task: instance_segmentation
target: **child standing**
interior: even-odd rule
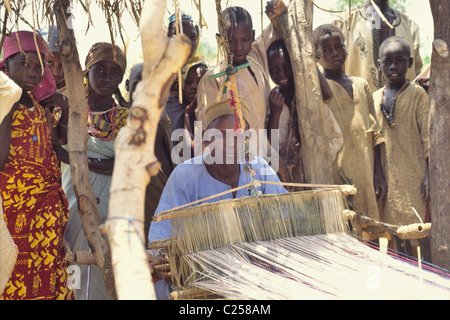
[[[350,14],[346,11],[342,13],[334,23],[343,31],[348,49],[348,55],[345,66],[345,70],[348,75],[356,76],[364,78],[369,84],[373,93],[385,84],[378,69],[378,54],[381,43],[387,38],[394,35],[401,36],[409,43],[414,60],[413,67],[408,70],[406,77],[412,82],[420,72],[423,65],[420,53],[420,41],[418,25],[409,17],[404,13],[393,9],[389,4],[389,0],[374,0],[374,2],[392,26],[392,30],[385,22],[383,22],[370,1],[366,0],[365,3],[351,9]]]
[[[280,39],[273,42],[269,47],[267,51],[268,68],[271,79],[277,85],[271,92],[269,96],[269,101],[270,111],[268,123],[268,139],[272,143],[272,130],[278,130],[279,138],[279,157],[280,163],[278,173],[281,181],[288,182],[304,182],[300,148],[300,136],[295,101],[295,87],[294,78],[289,56],[288,51],[283,40]],[[329,108],[325,103],[324,108],[324,129],[329,142],[332,161],[334,161],[337,153],[341,148],[343,144],[343,136],[335,117]],[[324,99],[329,99],[332,93],[325,78],[319,73],[321,84],[322,95]]]
[[[252,19],[248,11],[241,7],[229,7],[221,13],[221,18],[225,25],[229,50],[233,57],[232,66],[238,67],[248,62],[250,66],[245,68],[239,69],[236,73],[237,90],[239,94],[239,98],[246,101],[250,109],[249,127],[257,131],[266,127],[268,106],[268,96],[270,91],[270,87],[268,79],[260,64],[254,59],[248,55],[252,49],[252,45],[255,39],[255,33],[253,29]],[[199,83],[197,100],[196,119],[205,123],[206,118],[205,114],[207,106],[211,105],[217,101],[219,94],[226,77],[211,78],[210,76],[223,71],[228,67],[227,62],[223,61],[220,65],[206,73]]]
[[[429,198],[429,132],[428,127],[429,99],[425,90],[418,85],[409,82],[406,78],[407,72],[413,63],[410,47],[406,41],[399,37],[390,37],[384,41],[380,47],[379,56],[379,66],[386,80],[385,87],[375,92],[373,96],[378,120],[381,125],[385,143],[382,149],[382,166],[388,188],[384,212],[383,221],[390,224],[405,225],[421,222],[413,211],[416,210],[421,219],[425,222],[426,202]],[[400,241],[396,241],[397,249],[401,250]],[[423,256],[427,259],[428,252],[425,251]],[[427,238],[421,242],[428,242]],[[425,244],[420,246],[424,248]]]
[[[189,127],[187,128],[190,133],[193,133],[194,111],[197,105],[197,90],[200,80],[207,71],[208,69],[207,65],[203,63],[197,63],[188,68],[183,85],[182,92],[183,103],[179,102],[178,93],[172,91],[164,109],[171,121],[171,133],[173,134],[176,129],[185,129],[185,119],[188,114],[189,116],[189,122],[188,120]],[[181,134],[175,133],[173,144],[175,146],[178,142],[179,135]]]
[[[353,184],[357,188],[356,203],[353,209],[379,221],[379,215],[377,203],[377,199],[385,196],[386,188],[381,169],[379,153],[379,145],[384,141],[381,135],[374,108],[371,90],[367,82],[361,78],[347,76],[343,71],[347,53],[343,35],[340,29],[333,25],[327,24],[318,27],[314,32],[315,47],[320,53],[319,63],[324,68],[324,75],[330,85],[333,96],[326,102],[335,116],[344,136],[344,143],[342,149],[338,152],[334,167],[334,184]]]
[[[88,124],[87,129],[89,133],[87,144],[87,160],[89,168],[89,176],[91,185],[98,202],[98,209],[102,223],[107,218],[109,207],[110,188],[114,164],[114,149],[115,139],[120,129],[126,125],[129,109],[128,102],[125,101],[120,92],[119,85],[122,81],[126,66],[126,57],[122,50],[116,45],[114,55],[112,43],[100,42],[95,44],[90,48],[85,63],[85,75],[87,86],[86,106],[88,111]],[[77,197],[73,187],[71,169],[68,159],[61,159],[62,177],[62,184],[68,199],[71,212],[65,237],[69,243],[73,252],[84,250],[89,250],[90,246],[85,235],[81,217],[78,213]],[[106,291],[100,269],[96,266],[79,265],[80,269],[80,280],[81,288],[75,291],[75,299],[84,300],[88,295],[90,300],[106,299]]]
[[[199,28],[190,15],[182,14],[181,17],[181,22],[179,26],[180,30],[182,30],[183,34],[189,38],[191,46],[190,51],[190,55],[181,69],[181,79],[176,78],[171,86],[168,100],[165,107],[165,111],[169,117],[171,123],[172,131],[184,127],[184,113],[186,106],[186,97],[184,93],[184,85],[189,69],[194,65],[199,63],[203,60],[202,56],[197,55],[198,48],[200,43],[200,32]],[[175,36],[177,27],[176,22],[176,15],[172,14],[169,19],[168,31],[167,36],[171,37]],[[182,103],[180,103],[179,95],[181,90],[183,97]],[[182,83],[178,83],[180,79]],[[175,145],[178,141],[174,141]]]

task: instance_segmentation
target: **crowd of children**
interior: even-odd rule
[[[150,222],[154,214],[220,193],[225,194],[214,201],[248,195],[246,190],[228,191],[248,183],[248,174],[255,174],[258,180],[269,180],[276,184],[257,187],[260,193],[283,193],[289,191],[276,182],[304,182],[299,126],[302,121],[297,115],[294,78],[288,48],[270,24],[264,31],[264,37],[255,38],[251,15],[243,7],[228,7],[221,14],[226,34],[220,35],[233,59],[221,61],[216,67],[209,67],[197,52],[200,41],[199,28],[189,15],[182,14],[182,29],[192,42],[191,54],[182,68],[182,76],[173,83],[156,131],[155,154],[161,164],[160,173],[152,178],[146,192],[145,215],[145,232],[148,242],[171,237],[170,224]],[[377,221],[398,225],[418,223],[417,213],[426,223],[429,197],[429,149],[428,126],[429,101],[427,92],[414,82],[423,65],[420,57],[417,25],[404,14],[390,7],[389,1],[377,0],[377,4],[394,28],[390,29],[382,22],[369,31],[366,23],[378,17],[369,1],[332,23],[318,26],[313,33],[323,104],[324,128],[329,144],[334,183],[355,185],[358,193],[351,203],[352,209]],[[1,291],[0,299],[106,299],[106,294],[100,270],[94,266],[81,266],[81,289],[71,290],[67,287],[67,265],[60,244],[65,238],[73,252],[89,249],[78,212],[67,149],[68,102],[63,93],[66,85],[60,59],[57,32],[53,29],[46,44],[42,39],[35,47],[32,32],[21,31],[5,37],[0,68],[2,102],[0,124],[0,190],[3,218],[18,249],[16,263]],[[118,89],[126,70],[127,61],[121,49],[100,41],[92,46],[85,60],[85,79],[89,137],[87,148],[90,182],[98,202],[100,218],[105,219],[108,213],[109,189],[114,161],[114,139],[121,127],[125,126],[134,91],[142,73],[142,64],[134,65],[125,84],[131,101],[125,100]],[[245,158],[245,164],[238,161],[241,146],[235,132],[251,128],[255,133],[264,130],[269,145],[278,145],[273,139],[278,136],[279,167],[274,168],[262,157]],[[155,286],[158,299],[167,299],[170,292],[170,273],[155,270]],[[205,144],[207,152],[194,155],[196,130],[212,130],[219,134]],[[395,249],[403,251],[411,245],[394,237]],[[175,35],[173,15],[168,22],[168,37]],[[421,240],[425,258],[429,259],[429,242]],[[151,265],[166,263],[163,257],[157,257]],[[231,88],[226,75],[234,77],[236,86]],[[46,59],[48,67],[42,72],[40,58]],[[234,72],[220,76],[228,67],[234,67]],[[256,151],[266,142],[258,138]],[[273,1],[269,1],[267,8],[272,8]]]

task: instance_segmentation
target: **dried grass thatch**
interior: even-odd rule
[[[139,25],[140,18],[140,14],[143,4],[143,0],[71,0],[40,1],[32,0],[3,0],[0,4],[0,21],[2,36],[1,34],[0,48],[2,44],[5,34],[19,30],[24,25],[38,33],[42,26],[52,26],[56,25],[55,13],[63,4],[78,5],[82,8],[88,17],[88,22],[85,30],[86,34],[93,24],[91,13],[92,6],[96,6],[102,10],[105,16],[105,21],[109,29],[111,43],[115,43],[118,36],[125,46],[126,42],[123,32],[125,31],[122,21],[125,15],[128,15],[136,25]],[[68,9],[67,16],[68,25],[71,17]]]

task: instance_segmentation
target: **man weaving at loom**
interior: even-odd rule
[[[211,106],[206,113],[208,129],[222,133],[222,139],[216,134],[216,140],[209,145],[211,152],[184,162],[175,168],[166,185],[151,226],[149,236],[149,248],[160,250],[151,263],[154,277],[154,287],[157,299],[212,299],[218,298],[246,300],[289,299],[307,298],[312,299],[408,298],[422,296],[444,298],[450,295],[450,282],[444,281],[438,276],[402,262],[369,247],[347,233],[348,225],[344,213],[346,194],[353,194],[354,190],[346,190],[349,186],[332,186],[315,190],[287,193],[270,167],[260,158],[241,164],[236,161],[236,146],[223,143],[223,135],[236,137],[235,132],[242,134],[241,128],[247,128],[238,121],[248,116],[248,107],[242,102],[242,117],[237,118],[241,113],[230,107],[229,101],[225,100]],[[379,290],[368,285],[372,278],[366,271],[379,265],[383,267]],[[210,145],[217,142],[231,150],[219,158]],[[218,163],[228,155],[234,162]]]
[[[287,193],[286,189],[281,185],[277,175],[264,159],[257,157],[248,163],[239,163],[237,156],[237,144],[230,145],[227,140],[235,141],[235,139],[225,139],[228,134],[236,135],[235,130],[239,125],[238,114],[234,108],[230,106],[229,100],[225,99],[213,104],[207,109],[206,118],[206,124],[207,130],[218,130],[222,134],[224,150],[222,158],[214,153],[215,149],[202,155],[186,161],[176,167],[168,180],[163,192],[155,214],[194,202],[215,195],[219,195],[213,198],[209,198],[201,202],[214,202],[226,199],[237,198],[250,195],[248,188],[241,188],[253,180],[273,182],[276,184],[262,184],[256,187],[256,191],[260,191],[263,194],[272,194]],[[152,222],[149,234],[149,241],[167,239],[173,235],[169,219],[158,222]],[[170,286],[162,279],[155,284],[155,288],[158,299],[169,298]],[[247,104],[241,100],[240,104],[243,118],[246,123],[249,116],[249,110]],[[170,277],[164,279],[170,280]]]

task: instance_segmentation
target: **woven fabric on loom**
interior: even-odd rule
[[[205,204],[165,213],[171,219],[173,231],[169,253],[169,258],[174,282],[184,298],[193,299],[188,293],[208,292],[216,296],[233,299],[417,299],[450,299],[450,280],[435,273],[423,270],[375,250],[364,244],[348,233],[348,224],[343,213],[347,207],[345,194],[339,189],[325,189],[255,197],[248,197]]]

